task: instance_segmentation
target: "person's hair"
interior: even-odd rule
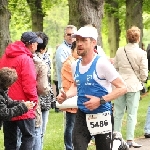
[[[64,34],[66,34],[66,30],[69,29],[77,30],[77,27],[73,25],[67,25],[64,30]]]
[[[10,86],[17,80],[18,76],[16,70],[11,68],[6,67],[2,67],[4,68],[0,69],[0,88],[4,90],[5,90]]]
[[[72,44],[71,49],[73,53],[76,47],[76,42],[75,40]]]
[[[22,37],[21,40],[25,45],[25,47],[27,47],[28,49],[29,45],[33,44],[29,42],[25,42]]]
[[[127,30],[127,39],[129,43],[137,43],[139,41],[140,35],[140,29],[138,27],[134,26],[131,27],[131,28]]]
[[[48,37],[44,32],[39,32],[41,31],[37,32],[36,31],[37,36],[41,38],[43,41],[43,43],[39,43],[37,46],[37,48],[36,52],[40,52],[42,48],[43,51],[46,47],[48,43],[49,38]]]

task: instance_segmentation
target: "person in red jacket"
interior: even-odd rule
[[[14,84],[9,88],[8,93],[9,97],[14,100],[23,101],[21,100],[27,101],[31,101],[35,103],[36,105],[38,98],[36,86],[37,85],[36,80],[36,75],[34,63],[32,57],[32,53],[34,53],[37,48],[38,43],[43,43],[42,39],[37,36],[34,32],[24,32],[21,37],[21,40],[10,44],[7,46],[4,54],[0,60],[0,68],[5,67],[9,67],[15,69],[17,73],[18,77],[18,78]],[[16,150],[17,148],[17,129],[19,128],[22,134],[20,150],[32,150],[34,142],[35,126],[35,108],[30,110],[26,113],[20,116],[12,118],[12,120],[10,121],[5,121],[3,125],[4,135],[4,142],[5,150]]]

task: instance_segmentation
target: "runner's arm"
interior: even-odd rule
[[[110,83],[114,86],[116,87],[112,90],[112,92],[104,96],[103,97],[105,101],[110,101],[115,99],[119,97],[120,96],[124,95],[127,91],[126,85],[124,81],[119,77],[115,79]]]

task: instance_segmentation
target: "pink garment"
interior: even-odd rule
[[[14,100],[18,100],[22,101],[22,100],[26,101],[29,100],[34,102],[37,103],[38,98],[37,94],[36,83],[36,74],[35,67],[33,62],[32,53],[26,48],[24,43],[20,41],[16,41],[16,42],[9,44],[7,48],[6,49],[4,54],[0,60],[0,68],[4,67],[8,67],[16,69],[18,75],[18,79],[17,80],[9,89],[8,93],[9,97],[13,99]],[[15,117],[11,119],[13,120],[20,120],[24,119],[35,118],[35,111],[33,110],[29,110],[29,111],[21,116]]]

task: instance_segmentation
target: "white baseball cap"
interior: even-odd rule
[[[82,37],[88,38],[92,38],[96,40],[97,42],[98,34],[97,29],[95,27],[91,27],[85,26],[87,27],[81,27],[76,33],[72,35],[72,38],[76,38],[77,34],[78,35]]]

